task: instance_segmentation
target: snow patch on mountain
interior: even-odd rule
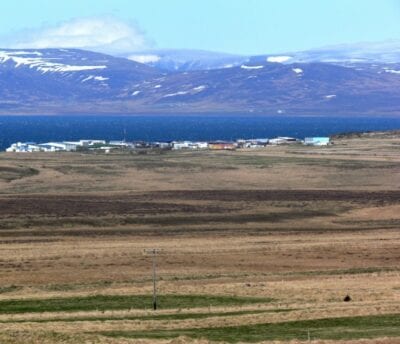
[[[255,70],[264,68],[265,67],[261,65],[255,66],[241,65],[241,67],[240,68],[248,70]]]
[[[300,68],[295,68],[291,69],[297,74],[302,74],[303,72],[304,71]]]
[[[50,62],[50,58],[47,59],[42,57],[41,53],[37,52],[28,52],[20,51],[14,52],[4,51],[0,51],[0,63],[5,63],[11,61],[15,64],[15,68],[22,66],[26,66],[30,68],[33,68],[43,73],[52,72],[73,72],[91,70],[100,69],[104,69],[108,67],[104,65],[91,65],[87,66],[83,65],[73,65],[60,63]],[[32,55],[37,57],[31,57]]]
[[[224,68],[229,68],[239,66],[247,61],[248,57],[209,51],[195,50],[158,49],[154,50],[137,51],[127,54],[120,55],[136,62],[137,62],[146,64],[164,71],[181,71],[179,72],[198,70],[208,70]]]
[[[276,63],[283,63],[288,61],[292,59],[292,57],[290,56],[270,56],[268,57],[267,58],[267,62]]]
[[[83,83],[93,79],[94,77],[95,76],[91,75],[87,77],[82,80],[81,83]]]
[[[36,51],[13,51],[12,54],[15,55],[28,55],[41,56],[44,55],[40,52]]]
[[[160,56],[150,54],[152,55],[132,55],[128,56],[128,59],[133,61],[145,64],[158,62],[161,58]]]
[[[53,72],[74,72],[90,70],[103,69],[108,68],[105,66],[78,66],[51,63],[45,63],[43,64],[32,64],[29,68],[37,67],[37,70],[44,72],[42,73]]]
[[[195,88],[194,86],[193,91],[198,92],[200,92],[206,89],[208,87],[205,85],[201,85],[196,87]]]
[[[32,64],[29,68],[37,67],[37,70],[43,72],[41,73],[54,72],[73,72],[84,71],[88,70],[103,69],[107,67],[105,66],[74,66],[70,65],[54,64],[46,63],[48,64],[40,64],[42,65]]]
[[[172,97],[183,95],[185,95],[189,93],[188,91],[177,91],[179,92],[171,93],[167,94],[163,96],[163,98]]]
[[[110,79],[102,76],[97,76],[91,75],[87,77],[82,80],[81,83],[83,83],[91,80],[103,82],[104,81],[108,80]]]
[[[104,81],[109,80],[109,78],[101,76],[95,76],[94,79],[98,81]]]
[[[385,72],[395,74],[400,74],[400,70],[386,69],[385,68]]]

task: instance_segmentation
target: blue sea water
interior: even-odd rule
[[[152,141],[191,140],[232,140],[240,138],[270,138],[278,136],[290,136],[300,138],[311,136],[328,136],[337,133],[400,129],[400,117],[306,117],[247,115],[150,115],[130,116],[118,115],[106,116],[102,115],[68,116],[0,116],[0,149],[4,150],[12,143],[25,141],[42,142],[83,139],[81,138],[94,139],[117,140],[125,139],[129,141],[139,140]]]

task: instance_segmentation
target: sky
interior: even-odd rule
[[[339,44],[362,42],[374,42],[400,39],[400,0],[62,0],[20,0],[18,1],[2,1],[0,5],[0,48],[11,48],[77,47],[117,54],[122,54],[154,48],[161,49],[198,49],[249,55],[291,52]]]

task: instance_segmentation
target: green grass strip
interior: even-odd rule
[[[384,337],[395,337],[400,336],[400,314],[392,315],[366,316],[319,319],[267,324],[246,325],[234,327],[202,328],[196,329],[163,330],[151,331],[118,331],[102,332],[99,334],[110,337],[139,338],[162,339],[168,339],[180,336],[187,336],[194,339],[206,338],[211,341],[222,341],[230,343],[245,342],[257,342],[265,340],[307,340],[309,331],[311,339],[343,340]]]
[[[4,300],[0,301],[0,313],[7,314],[30,313],[53,312],[96,311],[135,309],[151,309],[152,305],[152,295],[94,295],[92,296],[65,298],[35,299],[11,300]],[[237,297],[231,296],[194,295],[160,295],[158,298],[158,309],[184,309],[202,307],[238,306],[262,303],[268,303],[273,300],[269,298]]]
[[[231,312],[187,313],[161,314],[156,314],[140,316],[128,316],[124,315],[120,316],[88,316],[51,318],[41,319],[30,319],[8,320],[0,320],[0,323],[38,323],[61,322],[93,321],[110,321],[133,320],[147,321],[150,320],[178,320],[201,319],[213,317],[239,316],[266,313],[280,313],[293,311],[295,309],[272,309],[270,310],[257,310],[241,311]]]

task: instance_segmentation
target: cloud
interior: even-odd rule
[[[104,17],[85,17],[68,20],[52,26],[46,26],[36,29],[28,29],[11,34],[6,36],[0,37],[0,44],[4,48],[13,48],[18,49],[29,48],[33,49],[56,48],[78,48],[113,54],[122,54],[147,49],[151,44],[143,32],[134,22],[126,21],[110,16]]]

